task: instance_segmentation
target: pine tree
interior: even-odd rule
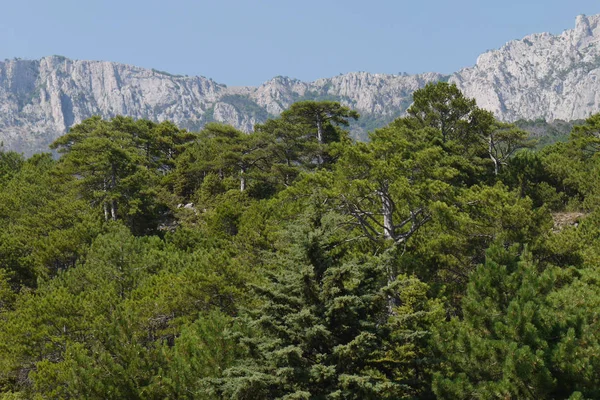
[[[441,362],[439,371],[434,378],[433,389],[439,399],[502,398],[536,399],[541,398],[564,398],[583,395],[587,398],[597,398],[600,392],[599,379],[588,372],[597,370],[600,360],[600,343],[596,333],[598,328],[596,309],[600,300],[599,291],[591,276],[597,276],[596,270],[580,271],[549,266],[542,268],[535,263],[528,251],[519,257],[517,247],[507,250],[501,247],[492,247],[488,253],[487,261],[472,274],[467,292],[462,304],[462,318],[456,318],[439,327],[433,342],[439,349]]]
[[[121,219],[126,221],[129,227],[139,234],[155,231],[162,214],[167,210],[158,195],[159,187],[165,177],[175,166],[175,158],[195,136],[177,128],[173,124],[167,123],[156,124],[152,122],[143,120],[135,121],[131,118],[116,117],[110,121],[103,120],[96,116],[88,119],[72,128],[69,133],[56,140],[50,147],[63,154],[59,162],[59,171],[66,175],[73,176],[82,196],[93,206],[102,209],[105,221]]]
[[[358,120],[359,116],[357,112],[346,107],[337,102],[327,101],[301,101],[293,104],[281,114],[281,119],[299,127],[304,131],[304,140],[316,142],[312,156],[316,158],[316,167],[331,164],[334,160],[328,149],[328,144],[332,143],[341,142],[347,138],[348,133],[341,128],[349,125],[350,119]]]

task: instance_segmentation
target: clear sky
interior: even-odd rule
[[[0,0],[0,59],[17,57],[31,59],[54,54],[76,59],[107,60],[167,71],[175,74],[202,75],[228,85],[257,85],[277,75],[285,75],[307,81],[353,71],[389,73],[415,73],[431,71],[449,73],[474,64],[479,54],[531,33],[544,32],[559,33],[574,26],[576,16],[580,14],[592,15],[600,13],[600,2],[596,0],[344,0],[211,0]]]

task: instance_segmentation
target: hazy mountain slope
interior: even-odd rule
[[[493,111],[500,118],[507,121],[522,119],[572,120],[584,118],[600,109],[600,16],[578,17],[575,28],[560,35],[536,34],[508,43],[500,49],[482,54],[474,67],[461,70],[450,77],[435,73],[416,75],[392,75],[357,72],[311,82],[305,82],[285,77],[276,77],[258,87],[228,87],[203,77],[176,76],[163,72],[110,62],[96,61],[77,61],[58,56],[45,57],[40,60],[7,60],[0,63],[0,139],[6,147],[29,154],[43,149],[71,126],[90,116],[98,114],[106,118],[119,114],[160,121],[169,119],[188,129],[199,129],[209,121],[221,121],[250,132],[254,124],[279,113],[295,101],[306,99],[320,99],[337,100],[359,111],[363,117],[352,129],[355,136],[362,136],[366,131],[382,125],[403,114],[410,104],[412,93],[429,82],[447,79],[455,83],[470,97],[474,97],[479,105]]]

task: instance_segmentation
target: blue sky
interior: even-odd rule
[[[538,32],[560,33],[573,27],[578,14],[600,14],[599,0],[508,0],[498,1],[474,0],[365,0],[303,0],[297,1],[277,0],[195,0],[119,0],[0,0],[0,59],[19,57],[33,59],[55,54],[77,59],[108,60],[167,71],[175,74],[202,75],[228,85],[257,85],[277,75],[283,75],[308,80],[354,71],[389,73],[434,71],[448,73],[474,64],[479,53],[502,46],[505,42]]]

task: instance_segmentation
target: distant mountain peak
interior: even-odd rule
[[[547,33],[527,35],[523,39],[510,41],[497,50],[489,51],[479,56],[475,66],[463,69],[450,78],[467,96],[475,98],[480,106],[494,112],[498,118],[508,121],[543,118],[550,121],[555,119],[570,120],[585,118],[591,114],[600,111],[600,96],[596,95],[600,88],[600,42],[600,15],[588,16],[581,15],[576,18],[575,28],[567,30],[557,36]]]
[[[100,115],[106,119],[120,114],[159,121],[171,120],[182,127],[196,130],[212,120],[227,123],[249,132],[255,124],[280,113],[297,100],[336,100],[359,111],[363,117],[352,129],[355,136],[364,137],[366,131],[384,125],[404,113],[412,101],[412,93],[430,82],[445,80],[456,84],[467,96],[475,98],[480,106],[494,112],[498,118],[508,121],[537,118],[570,120],[584,118],[600,110],[600,15],[589,16],[581,15],[576,18],[575,27],[557,35],[538,33],[508,42],[499,49],[486,52],[479,56],[475,65],[461,70],[449,76],[433,72],[415,75],[401,74],[395,75],[364,72],[352,72],[309,82],[283,76],[276,76],[259,86],[230,87],[201,76],[189,77],[152,69],[105,61],[72,60],[56,54],[37,60],[0,60],[0,139],[6,147],[29,154],[42,150],[71,126],[93,115]]]

